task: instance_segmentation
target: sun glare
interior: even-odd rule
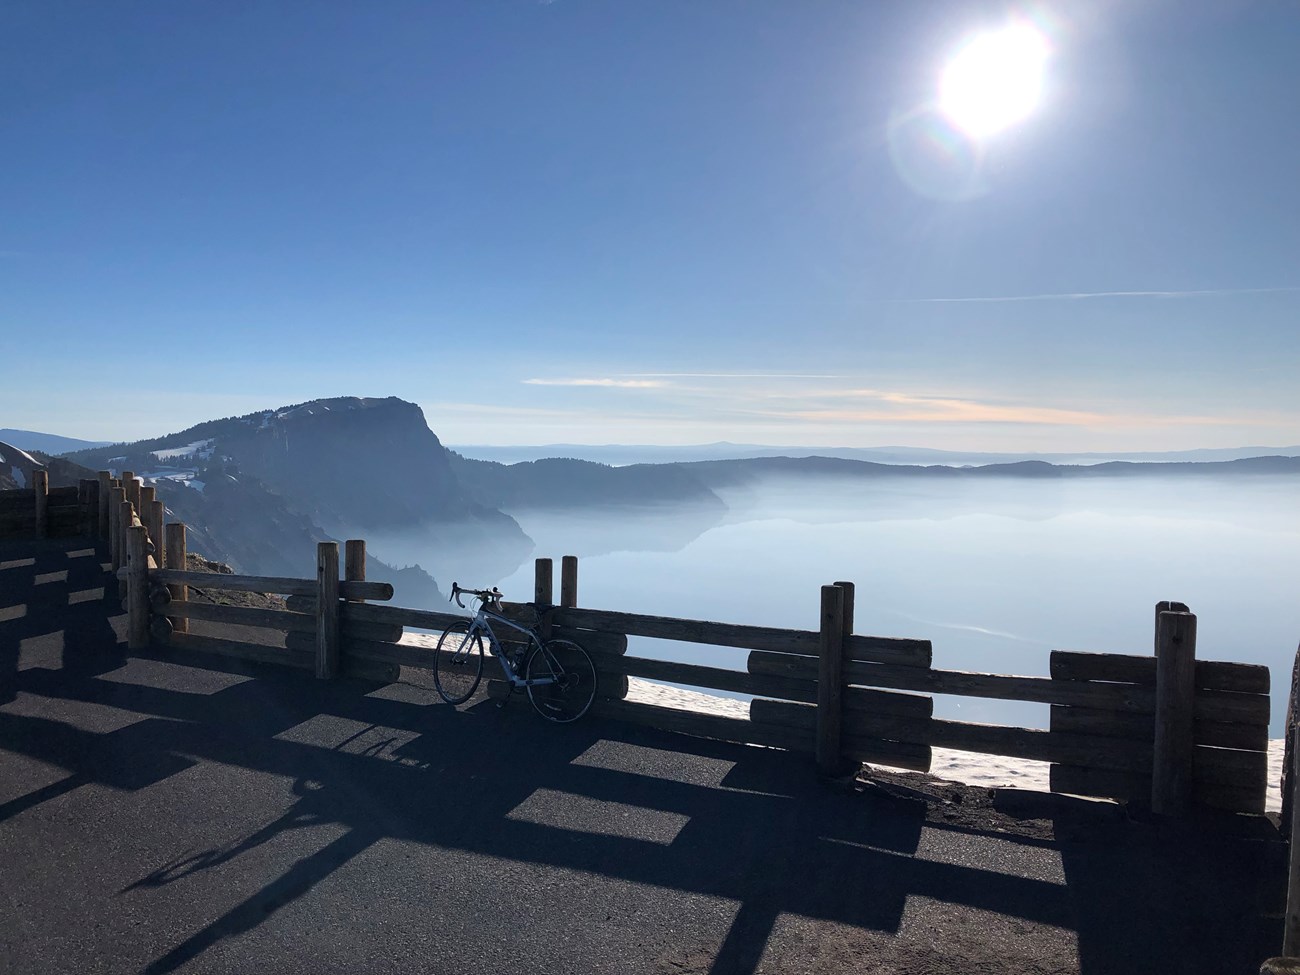
[[[1043,72],[1049,53],[1048,41],[1037,29],[1022,23],[974,36],[964,44],[944,69],[940,82],[939,109],[953,124],[975,138],[991,135],[1027,117],[1037,105],[1041,95]]]

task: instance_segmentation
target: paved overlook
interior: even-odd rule
[[[0,972],[748,973],[752,972],[1251,973],[1280,943],[1280,907],[1265,893],[1283,890],[1283,857],[1268,825],[1169,828],[1128,820],[1114,806],[1019,798],[909,776],[831,788],[818,782],[806,757],[590,721],[564,727],[543,726],[524,705],[448,707],[420,685],[330,681],[192,655],[126,655],[117,598],[106,594],[103,553],[75,540],[0,544]]]

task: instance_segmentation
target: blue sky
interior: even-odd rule
[[[965,449],[1145,449],[1300,443],[1300,131],[1293,122],[1300,83],[1300,8],[1293,3],[962,4],[881,2],[605,2],[5,3],[0,19],[0,425],[106,440],[157,435],[208,419],[329,395],[396,395],[420,403],[446,443],[693,443],[717,440],[810,445],[906,444]],[[933,107],[941,70],[966,39],[1013,21],[1032,24],[1050,44],[1041,105],[1022,122],[979,142],[952,130]]]

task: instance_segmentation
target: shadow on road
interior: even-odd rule
[[[64,770],[63,778],[0,802],[0,824],[89,786],[135,795],[143,809],[172,777],[200,766],[232,767],[292,781],[289,808],[269,810],[262,826],[224,845],[176,852],[111,879],[119,897],[192,883],[212,871],[223,875],[289,834],[329,828],[327,840],[230,906],[207,912],[204,924],[153,954],[148,973],[179,971],[219,944],[252,933],[383,843],[453,851],[488,870],[525,871],[530,883],[546,884],[547,872],[605,877],[677,895],[722,899],[740,905],[719,948],[684,971],[756,972],[779,918],[792,915],[890,934],[898,931],[910,897],[973,910],[972,925],[987,913],[1042,927],[1078,931],[1078,957],[1064,960],[1059,971],[1202,971],[1208,957],[1220,972],[1250,972],[1269,951],[1275,925],[1257,918],[1258,877],[1274,856],[1264,842],[1173,842],[1157,830],[1130,823],[1070,824],[1066,836],[1021,845],[1006,837],[1007,863],[942,860],[921,851],[922,830],[961,839],[928,819],[926,802],[828,789],[816,779],[806,757],[595,722],[546,727],[519,701],[502,710],[485,701],[462,711],[436,703],[420,688],[315,681],[301,673],[153,652],[126,660],[113,622],[118,600],[93,594],[107,581],[96,558],[51,542],[16,557],[0,546],[1,605],[27,607],[0,619],[0,693],[0,738],[4,751]],[[476,892],[457,923],[486,935],[512,907],[510,885],[466,880],[458,888]],[[1066,882],[1016,867],[1015,850],[1059,850]],[[80,705],[132,719],[101,728],[64,719],[63,709]],[[1222,910],[1223,897],[1238,897],[1239,919]]]

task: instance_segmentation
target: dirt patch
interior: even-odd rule
[[[200,585],[190,585],[188,592],[188,598],[194,601],[220,605],[281,610],[286,609],[286,599],[281,595],[230,591],[211,588],[205,588]],[[194,572],[204,572],[216,574],[233,574],[232,568],[224,563],[213,561],[192,553],[187,553],[186,570]]]

